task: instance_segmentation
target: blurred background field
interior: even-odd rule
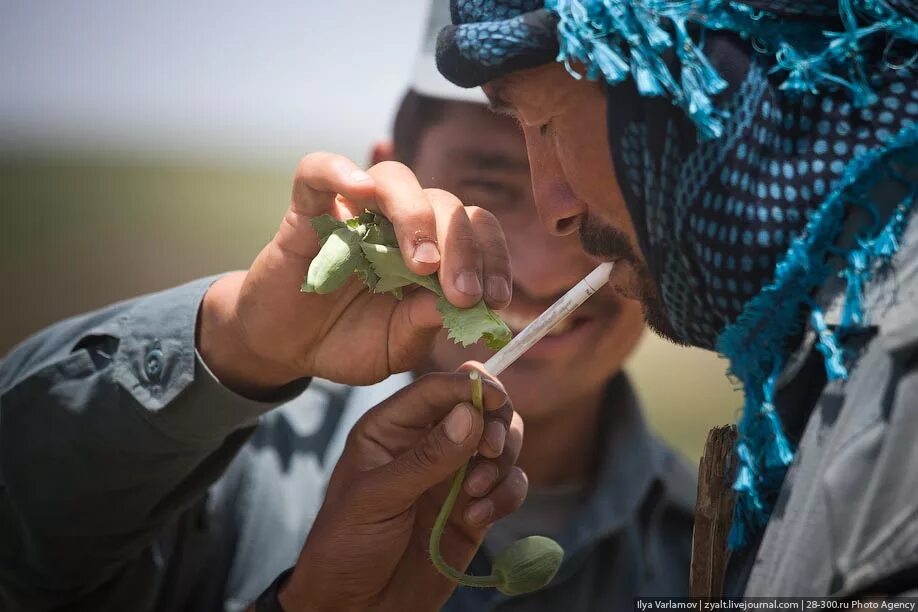
[[[153,6],[133,0],[96,0],[53,4],[11,0],[0,8],[0,150],[0,356],[31,333],[56,320],[114,301],[226,270],[245,267],[274,232],[288,200],[292,170],[301,153],[329,148],[363,161],[372,141],[386,135],[392,110],[405,83],[424,19],[424,0],[399,1],[397,9],[367,0],[330,4],[285,0],[271,4],[271,11],[241,0],[227,0],[215,14],[211,2],[168,0]],[[724,376],[725,363],[712,354],[674,347],[648,334],[630,366],[655,428],[694,461],[711,426],[733,421],[741,399]]]

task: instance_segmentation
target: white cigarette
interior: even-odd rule
[[[575,310],[590,296],[608,283],[614,262],[607,262],[601,264],[528,325],[505,346],[483,364],[486,371],[496,377],[542,338],[556,325]]]

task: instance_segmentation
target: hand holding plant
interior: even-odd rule
[[[392,224],[382,216],[367,211],[361,215],[342,222],[329,215],[314,218],[312,223],[320,238],[321,250],[311,263],[301,288],[302,292],[326,294],[336,290],[346,283],[355,272],[373,293],[387,293],[399,300],[403,299],[404,291],[420,287],[438,295],[437,309],[443,317],[443,327],[449,330],[449,338],[466,347],[482,339],[491,348],[496,350],[505,346],[511,337],[511,330],[482,300],[467,308],[454,307],[445,297],[443,289],[435,274],[423,276],[410,271],[404,262],[397,242]]]
[[[514,511],[524,498],[528,487],[525,475],[515,464],[522,442],[522,424],[499,383],[485,378],[481,390],[482,413],[472,406],[475,399],[468,372],[427,374],[365,414],[353,429],[331,479],[326,498],[301,553],[297,566],[281,593],[281,602],[287,610],[439,610],[455,588],[455,582],[437,572],[428,555],[428,540],[436,522],[443,532],[438,547],[443,560],[454,568],[465,568],[479,547],[489,525]],[[487,476],[452,493],[455,504],[444,516],[439,509],[449,493],[449,480],[478,450],[468,473]],[[492,448],[482,433],[494,426],[507,433],[499,439],[499,448]]]
[[[503,233],[492,215],[474,207],[465,207],[453,196],[440,190],[422,189],[408,167],[392,162],[381,163],[365,172],[345,157],[326,153],[306,155],[297,167],[291,202],[277,233],[246,272],[228,275],[218,280],[208,292],[201,307],[197,346],[209,367],[224,384],[246,395],[259,395],[298,378],[316,376],[347,384],[370,384],[420,365],[443,322],[437,301],[459,308],[471,308],[482,301],[490,308],[501,308],[510,302],[510,261]],[[358,216],[368,209],[390,219],[398,256],[407,271],[424,278],[434,274],[443,295],[426,291],[407,291],[401,301],[385,293],[371,293],[358,277],[348,279],[333,293],[299,293],[304,275],[321,248],[311,221],[326,214],[338,222]]]

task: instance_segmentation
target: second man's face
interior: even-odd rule
[[[584,253],[576,232],[565,236],[550,235],[540,220],[534,204],[526,145],[517,121],[492,113],[483,105],[449,102],[441,120],[427,129],[419,141],[413,168],[423,187],[437,187],[455,194],[463,203],[487,209],[497,217],[506,235],[513,268],[513,300],[501,315],[514,332],[518,332],[593,269],[599,261]],[[500,376],[516,406],[531,422],[550,411],[596,395],[636,346],[644,326],[639,302],[619,298],[612,289],[603,289]],[[432,366],[449,371],[469,359],[485,361],[492,352],[480,346],[463,349],[442,336],[435,347]],[[571,194],[557,193],[546,197],[569,198]]]

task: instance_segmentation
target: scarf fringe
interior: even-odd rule
[[[706,30],[730,30],[753,42],[757,51],[775,56],[775,65],[771,71],[788,73],[780,89],[800,93],[818,93],[820,88],[843,88],[849,91],[856,107],[867,106],[877,100],[866,75],[862,50],[868,44],[901,41],[912,45],[918,42],[918,23],[900,14],[888,4],[871,0],[840,0],[834,13],[845,27],[843,32],[822,31],[820,21],[794,20],[728,0],[545,0],[545,7],[557,13],[560,50],[557,58],[576,79],[581,77],[570,64],[580,61],[586,68],[587,79],[596,80],[601,75],[610,84],[620,83],[631,75],[641,95],[652,97],[668,96],[673,104],[682,108],[697,127],[700,140],[716,138],[722,134],[727,113],[717,108],[712,98],[728,86],[724,80],[689,33],[689,26],[700,26],[701,37]],[[679,65],[678,73],[674,73],[663,59],[664,51],[674,48]],[[816,17],[824,18],[832,15],[821,6]]]
[[[844,364],[844,352],[835,333],[827,325],[824,316],[823,310],[817,306],[811,301],[810,325],[817,335],[816,348],[823,354],[828,381],[847,380],[848,372]],[[852,309],[856,308],[860,313],[861,307],[859,294],[858,292],[857,303],[850,305]],[[849,308],[848,297],[846,294],[845,310]]]
[[[717,350],[730,360],[730,373],[743,383],[745,395],[743,414],[739,424],[738,471],[734,487],[737,493],[734,520],[728,542],[731,549],[741,548],[766,524],[775,502],[787,469],[793,461],[794,451],[784,433],[774,403],[775,380],[781,369],[789,340],[800,331],[799,314],[804,307],[809,309],[809,327],[816,335],[816,346],[823,356],[829,381],[847,379],[850,363],[843,344],[845,334],[866,324],[863,289],[875,270],[887,264],[899,248],[899,240],[918,197],[918,183],[896,174],[894,154],[904,154],[907,164],[918,163],[918,125],[910,124],[884,147],[871,150],[850,163],[836,187],[811,217],[801,235],[792,242],[785,257],[777,266],[774,281],[749,302],[736,322],[726,328],[718,337]],[[846,283],[841,325],[834,330],[827,325],[823,312],[810,298],[833,273],[827,263],[829,255],[840,252],[835,244],[844,226],[848,206],[867,206],[879,219],[879,212],[866,195],[872,186],[884,179],[899,181],[907,187],[907,194],[882,226],[875,222],[845,254],[844,267],[838,274]]]

